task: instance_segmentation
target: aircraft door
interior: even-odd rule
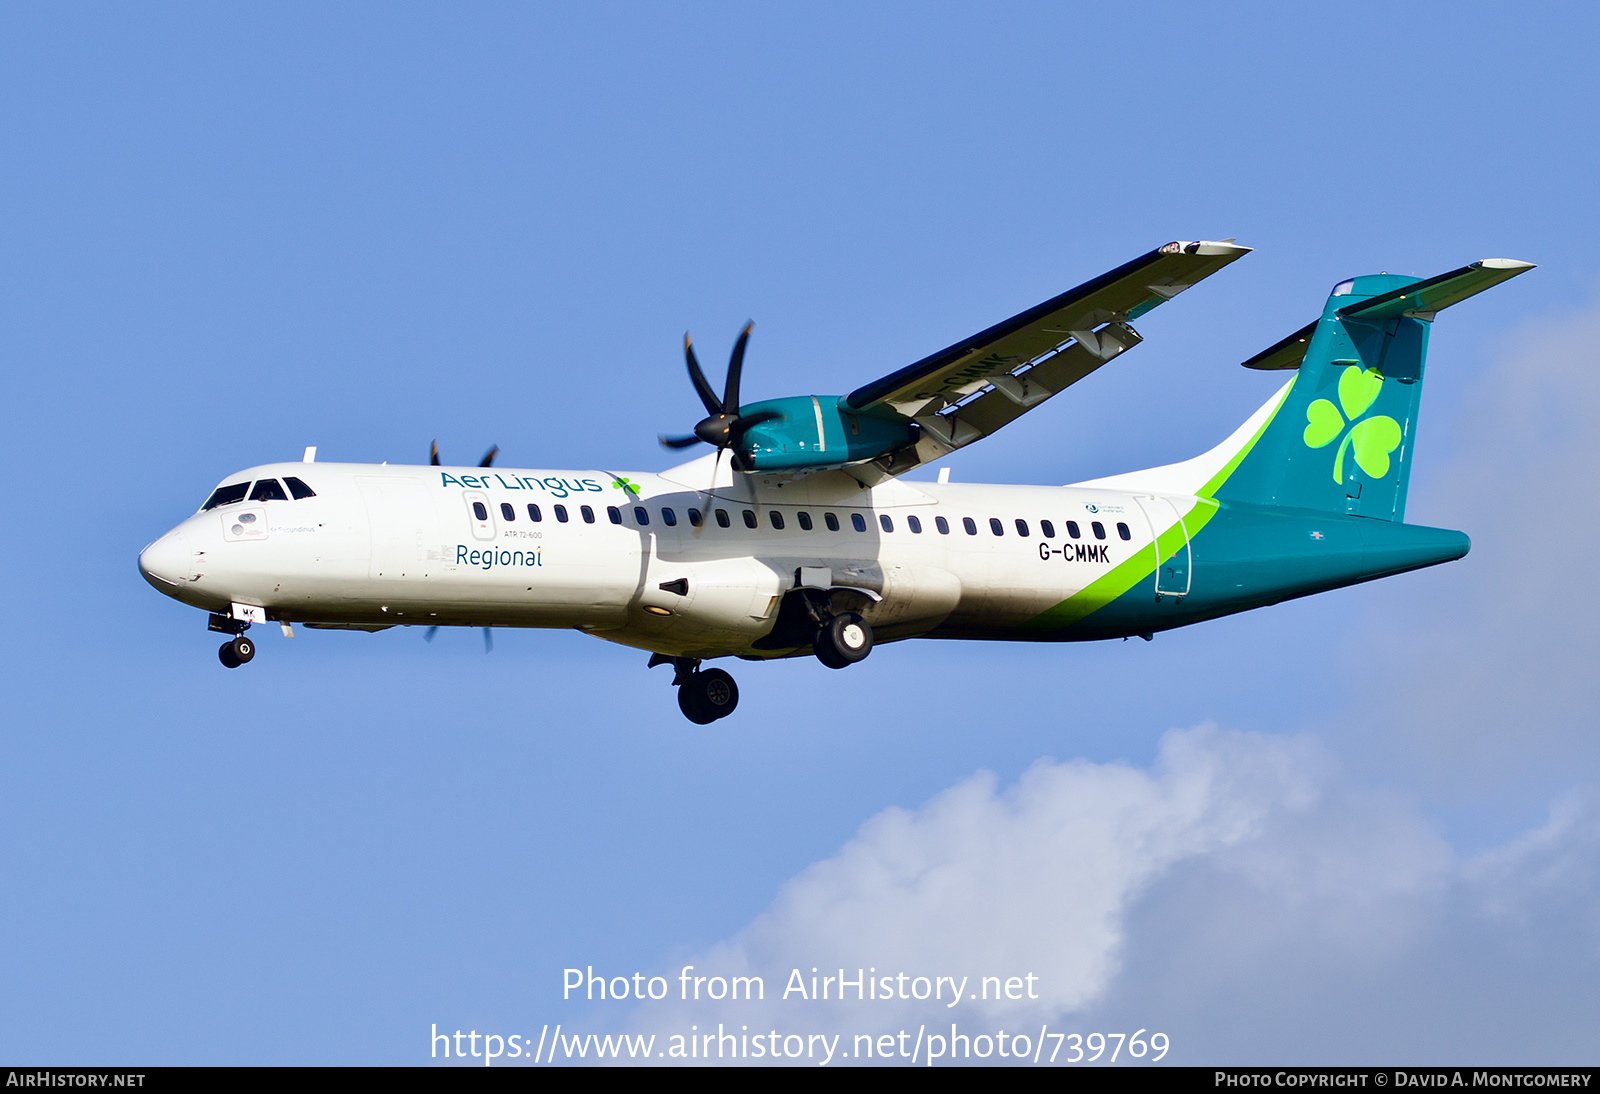
[[[428,487],[420,483],[389,479],[357,479],[368,514],[370,531],[370,551],[369,576],[375,579],[394,580],[413,580],[426,577],[439,564],[441,545],[433,500]]]
[[[1156,595],[1186,596],[1191,590],[1191,546],[1186,525],[1176,506],[1168,499],[1151,496],[1140,496],[1135,498],[1146,517],[1152,533],[1156,569],[1155,586]],[[1166,532],[1166,543],[1161,541]]]
[[[473,537],[481,541],[493,541],[497,535],[493,511],[487,494],[476,490],[464,490],[463,497]]]

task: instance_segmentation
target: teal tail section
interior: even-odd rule
[[[1259,439],[1215,493],[1218,500],[1341,513],[1398,522],[1403,520],[1430,329],[1437,312],[1533,267],[1528,263],[1492,258],[1430,279],[1384,274],[1357,277],[1336,285],[1320,319],[1246,362],[1246,368],[1299,370],[1294,383]]]

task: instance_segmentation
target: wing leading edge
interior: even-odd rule
[[[878,407],[912,419],[922,428],[917,445],[873,462],[881,477],[893,477],[987,436],[1143,340],[1129,323],[1250,251],[1230,241],[1172,242],[861,388],[846,397],[845,405],[868,416]]]

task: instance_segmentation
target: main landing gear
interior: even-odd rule
[[[675,670],[673,685],[678,688],[678,705],[685,716],[695,724],[705,725],[730,715],[738,704],[738,688],[731,675],[720,669],[699,669],[700,659],[666,657],[657,653],[650,660],[649,667],[671,663]]]
[[[864,659],[870,654],[874,641],[871,626],[859,615],[853,612],[844,612],[828,619],[820,625],[813,640],[814,653],[820,662],[829,668],[843,669]]]
[[[223,643],[218,651],[218,660],[227,668],[237,668],[251,661],[255,655],[255,647],[253,641],[245,636],[245,632],[251,625],[247,622],[218,614],[211,614],[208,624],[208,630],[235,635],[232,639]]]
[[[817,659],[829,668],[842,669],[866,659],[875,643],[872,627],[856,612],[829,613],[824,605],[796,598],[793,606],[784,609],[776,629],[779,633],[775,640],[787,648],[802,647],[808,635]],[[674,666],[673,684],[678,690],[678,704],[684,715],[693,723],[705,725],[730,715],[738,704],[738,688],[732,677],[721,669],[701,669],[699,658],[673,657],[657,653],[649,659],[649,668],[667,664]]]

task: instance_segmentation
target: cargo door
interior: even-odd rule
[[[357,480],[369,519],[371,548],[369,570],[370,578],[388,581],[424,579],[439,566],[441,543],[433,500],[428,487],[418,482],[375,478]]]

